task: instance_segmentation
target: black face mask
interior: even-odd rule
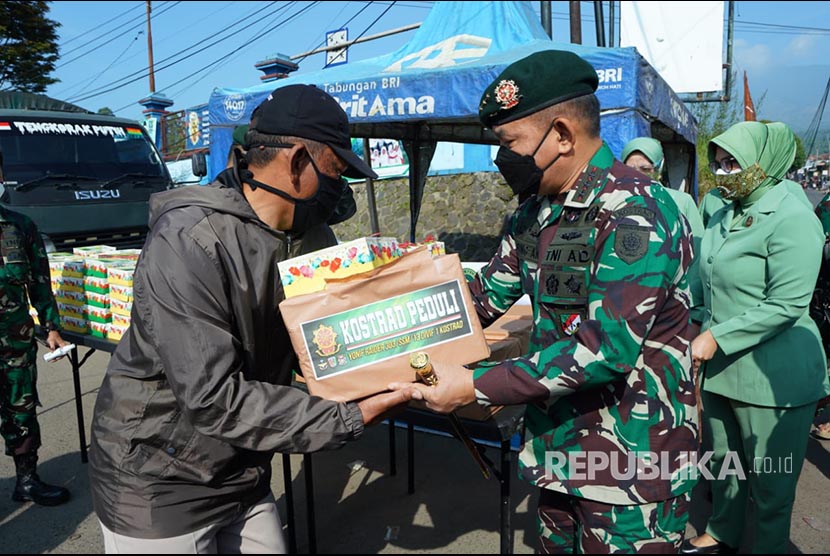
[[[293,202],[295,206],[292,224],[289,232],[300,234],[318,225],[325,223],[333,213],[345,189],[345,180],[331,177],[323,174],[318,168],[310,156],[309,159],[318,179],[318,189],[313,197],[306,199],[298,199],[283,191],[259,181],[253,179],[253,174],[247,169],[240,170],[240,179],[254,190],[258,187]]]
[[[521,155],[505,147],[500,147],[496,157],[495,162],[514,194],[524,198],[538,193],[542,177],[545,171],[557,161],[561,153],[556,156],[545,168],[541,169],[536,165],[534,157],[541,147],[552,129],[556,119],[551,124],[540,142],[531,155]]]

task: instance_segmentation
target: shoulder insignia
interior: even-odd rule
[[[575,223],[579,221],[582,214],[582,211],[578,209],[568,209],[564,214],[564,218],[567,223]]]
[[[556,296],[558,294],[559,286],[559,278],[555,273],[551,273],[547,278],[545,282],[546,287],[546,291],[548,295]]]
[[[654,223],[656,214],[653,210],[645,207],[635,206],[628,206],[613,212],[614,218],[618,220],[629,217],[641,217],[648,223]]]
[[[574,335],[578,330],[581,324],[581,315],[577,312],[572,314],[560,314],[559,317],[562,331],[569,336]]]
[[[650,231],[648,228],[628,225],[621,225],[617,227],[615,241],[615,251],[618,257],[626,263],[631,264],[641,259],[647,253]]]
[[[591,222],[595,221],[598,215],[599,211],[601,207],[601,204],[595,204],[588,210],[585,216],[585,222]]]

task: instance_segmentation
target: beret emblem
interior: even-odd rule
[[[504,110],[513,108],[518,104],[521,97],[519,94],[519,88],[513,80],[502,80],[497,84],[495,91],[495,98],[498,103],[502,105],[500,109]]]

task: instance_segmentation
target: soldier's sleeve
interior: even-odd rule
[[[26,251],[29,258],[31,270],[31,279],[27,287],[32,306],[37,310],[39,320],[42,326],[48,330],[59,330],[59,315],[51,287],[51,282],[49,264],[44,244],[33,222],[27,219],[25,225]]]
[[[648,337],[657,316],[670,296],[675,295],[675,285],[685,288],[685,273],[691,253],[690,239],[674,209],[664,213],[654,203],[645,208],[626,213],[618,208],[599,224],[595,245],[595,258],[590,269],[590,284],[588,288],[588,314],[574,335],[553,341],[539,352],[498,363],[482,364],[473,370],[478,403],[504,405],[534,403],[551,403],[560,397],[618,380],[634,368],[645,341],[656,344],[658,339]],[[667,317],[689,321],[688,299],[685,304],[670,304],[678,313]]]
[[[821,223],[825,236],[830,236],[830,194],[823,197],[817,206],[815,212]]]
[[[819,228],[819,224],[807,211],[783,214],[769,239],[766,261],[767,283],[763,298],[756,305],[725,321],[711,327],[711,332],[720,349],[727,355],[753,347],[774,336],[784,329],[791,327],[807,310],[814,291],[821,261],[821,252],[824,238]]]
[[[506,312],[523,294],[521,283],[519,263],[514,235],[514,225],[516,218],[515,213],[511,219],[511,224],[502,238],[499,248],[491,260],[480,271],[469,285],[473,301],[482,326],[486,327]]]
[[[705,320],[705,306],[702,281],[699,272],[699,261],[701,250],[701,244],[704,231],[704,225],[700,213],[696,210],[696,206],[693,199],[689,195],[689,209],[684,208],[682,212],[688,221],[691,231],[693,246],[693,257],[688,270],[687,277],[692,299],[691,316],[694,321],[701,323]]]

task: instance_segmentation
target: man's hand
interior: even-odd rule
[[[412,399],[412,390],[399,390],[401,391],[385,392],[374,395],[357,402],[358,406],[361,411],[365,427],[366,426],[372,425],[385,419],[388,413],[392,413],[394,409],[407,403]]]
[[[389,385],[389,390],[404,391],[411,391],[412,399],[424,400],[428,408],[439,413],[449,413],[461,406],[466,405],[475,401],[475,392],[472,371],[460,365],[448,364],[432,361],[432,367],[438,378],[438,385],[430,386],[420,383],[393,383]]]
[[[53,351],[68,344],[65,340],[63,340],[58,331],[54,330],[49,332],[47,337],[46,342],[49,348]],[[64,356],[51,360],[52,363],[61,359],[66,356]]]
[[[718,344],[709,330],[705,331],[694,339],[691,346],[693,361],[693,366],[696,373],[697,373],[701,364],[712,359],[718,348]]]
[[[49,332],[47,337],[46,342],[50,349],[53,351],[68,344],[65,340],[63,340],[58,331],[54,330]]]

